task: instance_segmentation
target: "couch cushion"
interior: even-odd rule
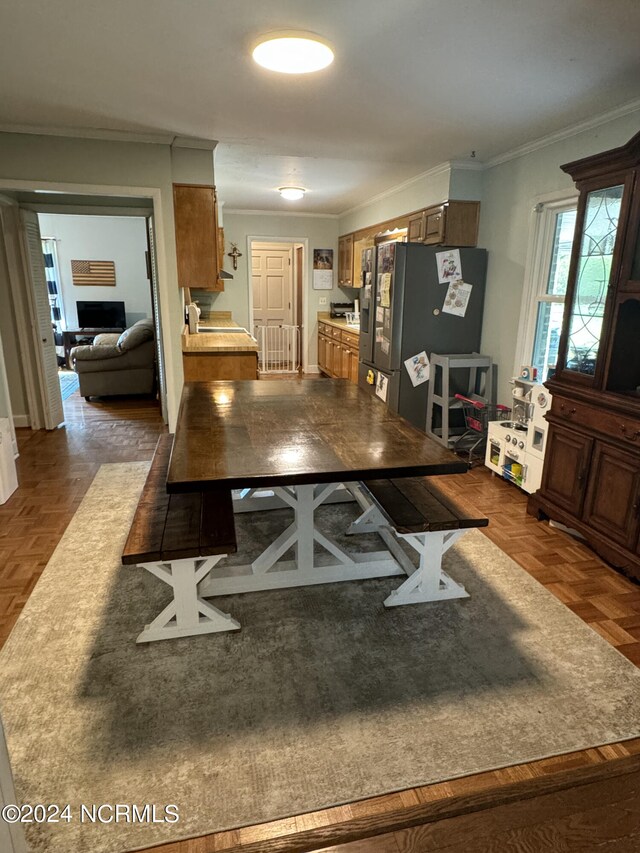
[[[139,321],[121,334],[116,345],[123,351],[127,351],[135,348],[145,342],[154,339],[154,334],[153,321],[150,319],[144,319]]]

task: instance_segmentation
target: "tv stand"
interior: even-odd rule
[[[99,334],[116,333],[120,334],[124,331],[123,327],[116,328],[111,326],[110,328],[93,328],[71,329],[62,331],[64,354],[64,358],[68,369],[72,369],[70,358],[70,353],[72,348],[77,345],[77,337],[87,338],[91,338],[91,343]]]

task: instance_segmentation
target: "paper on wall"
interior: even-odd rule
[[[472,285],[461,281],[457,281],[450,284],[445,297],[442,312],[464,317],[467,309],[472,289]]]
[[[391,275],[391,273],[384,273],[380,275],[380,305],[384,308],[390,308]]]
[[[388,354],[389,352],[390,347],[390,343],[388,339],[384,337],[383,337],[380,343],[381,349],[384,354]]]
[[[459,249],[454,249],[441,252],[435,254],[438,271],[439,283],[446,283],[461,280],[463,276]]]
[[[430,376],[430,363],[426,352],[423,351],[403,362],[412,382],[413,388],[429,380]]]
[[[383,373],[378,372],[377,377],[375,393],[383,402],[387,402],[388,390],[388,378],[382,374]]]

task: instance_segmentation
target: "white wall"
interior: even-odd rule
[[[127,327],[140,319],[152,316],[151,293],[147,272],[145,253],[147,249],[146,222],[142,217],[86,216],[79,215],[38,214],[42,238],[55,238],[61,277],[61,292],[64,305],[67,328],[78,328],[76,301],[121,301],[125,303]],[[108,260],[115,261],[116,286],[74,286],[71,271],[71,259],[82,260]]]
[[[573,186],[571,178],[559,169],[562,164],[624,144],[637,132],[640,126],[640,110],[629,115],[572,136],[487,170],[484,176],[484,189],[480,221],[479,245],[489,250],[486,298],[481,349],[498,363],[499,381],[498,396],[500,402],[508,404],[511,398],[508,380],[513,376],[517,335],[523,288],[526,258],[531,222],[531,211],[540,196],[564,189],[570,190]]]
[[[317,311],[329,310],[330,301],[351,301],[353,290],[346,291],[335,285],[333,290],[317,291],[312,289],[312,261],[314,248],[332,248],[334,252],[334,277],[337,281],[338,220],[334,218],[286,215],[250,214],[224,212],[225,251],[229,251],[232,242],[236,243],[243,257],[239,259],[237,271],[233,271],[230,258],[224,257],[224,267],[235,276],[233,281],[225,281],[225,291],[212,297],[200,291],[192,292],[204,307],[207,300],[215,311],[231,311],[234,319],[240,324],[248,328],[249,318],[249,283],[250,271],[247,243],[248,236],[277,240],[286,237],[299,240],[308,239],[309,255],[306,260],[307,282],[307,313],[303,319],[308,331],[308,364],[312,367],[317,365]],[[326,306],[319,305],[319,300],[325,296]]]

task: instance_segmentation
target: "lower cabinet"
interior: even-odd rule
[[[529,512],[558,520],[579,531],[599,554],[628,574],[640,580],[640,443],[633,444],[640,430],[621,429],[622,417],[610,418],[610,424],[601,411],[577,401],[569,405],[554,397],[549,429],[541,488],[529,498]],[[560,416],[574,421],[558,423]]]
[[[588,524],[625,548],[633,549],[636,544],[640,527],[639,511],[640,507],[640,458],[631,454],[625,453],[618,448],[596,441],[591,462],[588,488],[583,519]]]
[[[581,515],[586,485],[586,476],[594,439],[551,425],[547,445],[547,454],[542,487],[544,491],[555,504],[574,515]]]
[[[320,371],[333,378],[345,378],[357,384],[358,378],[359,340],[357,335],[351,332],[342,330],[321,322],[319,326],[318,337],[318,364]]]

